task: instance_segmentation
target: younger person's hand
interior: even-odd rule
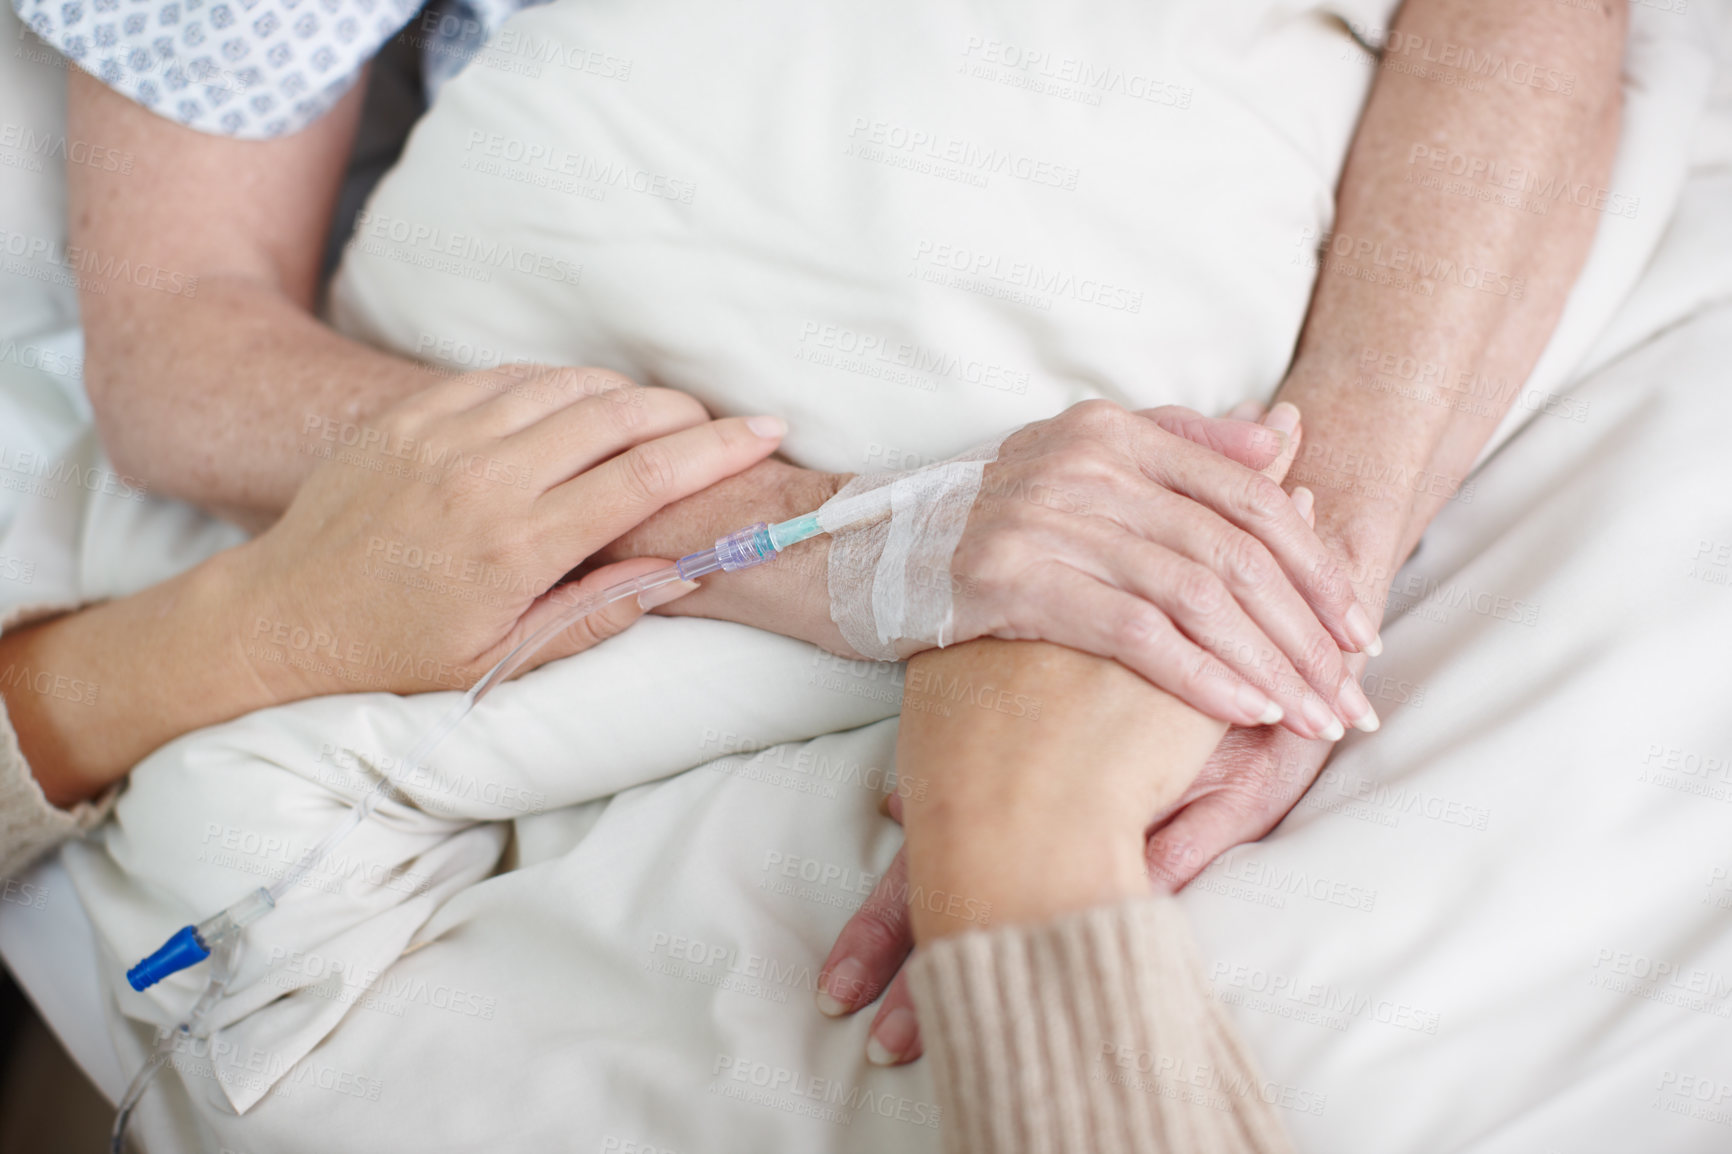
[[[774,416],[710,420],[699,402],[675,390],[641,387],[616,374],[592,368],[466,374],[430,388],[363,424],[344,424],[311,445],[328,458],[308,479],[279,523],[243,549],[240,568],[251,617],[237,643],[280,701],[333,692],[377,690],[402,693],[467,687],[516,644],[563,610],[547,593],[590,555],[663,507],[765,459],[778,445],[786,425]],[[580,651],[624,629],[646,608],[626,599],[575,625],[530,658],[530,666]],[[589,572],[578,587],[599,588],[657,569],[667,561],[638,557]],[[670,586],[656,592],[663,602],[693,586]]]

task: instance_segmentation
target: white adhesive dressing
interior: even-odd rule
[[[819,511],[820,524],[846,524],[867,501],[881,506],[887,495],[889,514],[833,531],[828,574],[831,616],[847,642],[861,655],[881,660],[896,660],[929,645],[945,646],[954,639],[951,563],[982,482],[985,467],[997,458],[1002,437],[954,459],[913,471],[857,476]]]

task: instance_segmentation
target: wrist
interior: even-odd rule
[[[209,609],[201,615],[205,651],[218,658],[213,664],[225,699],[227,716],[238,716],[260,709],[318,696],[322,691],[294,659],[296,633],[308,633],[308,622],[290,619],[272,576],[280,570],[263,556],[266,538],[258,538],[213,556],[187,575],[193,583],[194,602]]]
[[[831,618],[828,585],[829,537],[821,536],[794,546],[772,562],[746,570],[707,578],[700,589],[659,610],[670,616],[700,616],[746,624],[817,644],[840,653],[848,650]],[[654,555],[673,559],[709,545],[720,535],[755,521],[776,522],[809,513],[828,501],[849,479],[848,475],[816,472],[774,461],[768,461],[669,510],[683,518],[680,538],[663,540]],[[631,542],[633,548],[646,548],[651,542],[647,539]],[[657,529],[652,521],[644,530]]]
[[[1024,821],[947,823],[930,812],[910,825],[908,836],[912,924],[917,942],[1003,924],[1038,924],[1068,913],[1113,903],[1149,892],[1150,884],[1144,858],[1144,836],[1140,824],[1098,820],[1073,823],[1049,812]]]

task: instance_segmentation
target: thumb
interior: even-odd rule
[[[1211,418],[1181,406],[1169,406],[1141,411],[1140,415],[1152,420],[1165,431],[1218,453],[1248,468],[1267,472],[1287,455],[1291,434],[1281,425],[1267,423],[1283,406],[1278,405],[1263,422],[1230,418]]]
[[[680,581],[655,589],[640,597],[628,595],[588,615],[568,623],[558,634],[548,639],[537,652],[526,656],[517,673],[550,661],[584,651],[624,631],[649,610],[698,589],[698,583]],[[579,581],[557,587],[537,599],[520,619],[512,644],[569,615],[581,600],[617,584],[667,568],[672,561],[644,557],[622,561],[594,570]]]
[[[1303,432],[1298,408],[1289,402],[1280,402],[1273,406],[1264,416],[1261,423],[1263,427],[1281,433],[1283,440],[1282,448],[1273,461],[1263,466],[1255,466],[1267,476],[1278,483],[1284,480],[1302,444]]]

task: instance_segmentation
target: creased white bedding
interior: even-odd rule
[[[1283,6],[1163,5],[1088,21],[1028,12],[988,17],[931,5],[835,21],[777,6],[775,54],[748,13],[704,11],[666,38],[665,6],[565,3],[520,18],[515,27],[632,60],[630,86],[582,69],[473,69],[450,87],[371,207],[337,293],[342,322],[382,343],[464,367],[489,354],[609,364],[696,392],[719,411],[788,413],[795,459],[829,468],[891,467],[953,450],[1091,394],[1215,409],[1273,388],[1306,304],[1300,237],[1328,228],[1329,192],[1368,74],[1342,31]],[[1219,993],[1237,1012],[1302,1148],[1323,1151],[1722,1150],[1732,1122],[1732,1066],[1720,1041],[1732,1016],[1732,731],[1718,641],[1732,626],[1732,469],[1719,445],[1732,413],[1723,364],[1732,336],[1732,161],[1724,72],[1709,133],[1698,134],[1719,8],[1635,11],[1627,137],[1614,186],[1641,201],[1635,218],[1611,218],[1532,389],[1569,403],[1517,408],[1525,424],[1441,517],[1400,579],[1375,684],[1384,731],[1346,744],[1298,811],[1266,842],[1234,852],[1186,893]],[[140,1116],[153,1148],[521,1150],[936,1150],[925,1070],[873,1071],[862,1060],[865,1021],[827,1023],[810,1006],[811,973],[899,839],[873,807],[888,770],[898,692],[892,669],[836,662],[805,646],[720,623],[650,620],[600,649],[504,686],[433,760],[440,775],[347,847],[337,869],[258,927],[218,1058],[189,1052]],[[141,765],[104,839],[65,855],[99,935],[116,1047],[129,1070],[143,1055],[142,1022],[167,1022],[195,987],[185,980],[144,998],[125,991],[121,970],[179,924],[227,904],[325,831],[366,780],[356,760],[398,752],[446,699],[363,696],[268,711],[177,741]],[[141,586],[227,539],[178,507],[101,498],[14,507],[0,551],[44,556],[49,587],[91,596]],[[886,163],[896,150],[839,156],[879,120],[1070,167],[1075,191],[994,175],[984,189]],[[1189,107],[1114,98],[1088,106],[1014,80],[1002,44],[1116,62],[1129,40],[1171,47],[1136,67]],[[494,133],[619,165],[621,183],[559,186],[484,161]],[[959,282],[934,254],[942,243],[1075,274],[1044,301],[1002,263]],[[14,375],[1,397],[42,438],[84,436],[81,412],[30,416],[43,384]],[[507,272],[459,234],[583,268],[579,282]],[[951,88],[918,89],[928,43],[959,68]],[[512,869],[488,878],[506,826],[459,827],[462,816],[513,821]],[[1144,293],[1138,312],[1102,307],[1106,287]],[[1161,149],[1124,148],[1136,125],[1160,134]],[[633,172],[663,177],[660,196],[632,191]],[[426,230],[416,244],[391,241],[394,220]],[[1344,13],[1365,26],[1384,22],[1373,5]],[[459,261],[459,277],[429,275],[433,259]]]

